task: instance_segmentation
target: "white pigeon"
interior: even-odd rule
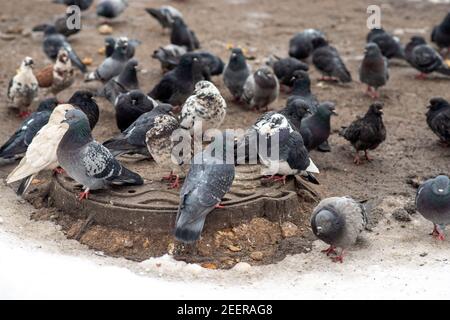
[[[218,129],[226,117],[227,104],[214,84],[208,81],[201,81],[196,84],[194,93],[186,101],[182,108],[180,126],[182,128],[188,130],[193,134],[195,126],[201,125],[202,133],[210,129]]]
[[[9,84],[8,91],[8,99],[12,102],[14,107],[18,109],[21,117],[26,117],[29,113],[27,110],[37,96],[38,94],[38,82],[33,72],[34,61],[31,57],[26,57],[23,61],[17,73],[11,80]]]
[[[46,170],[54,170],[59,166],[56,152],[60,141],[68,129],[69,125],[61,122],[65,119],[65,113],[75,108],[69,104],[63,104],[56,107],[52,113],[47,124],[36,134],[28,148],[26,153],[19,164],[10,174],[7,178],[7,183],[9,184],[20,180],[24,180],[19,188],[18,193],[23,194],[26,190],[33,179],[39,172]]]

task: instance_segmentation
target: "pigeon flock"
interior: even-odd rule
[[[90,192],[115,186],[144,184],[144,178],[122,165],[119,156],[138,154],[155,163],[169,176],[160,178],[170,181],[170,188],[180,188],[180,202],[174,233],[177,240],[186,243],[194,243],[200,239],[207,215],[220,208],[222,199],[232,186],[235,175],[235,167],[256,159],[261,168],[262,177],[284,184],[288,176],[297,175],[314,184],[318,184],[320,171],[309,154],[311,150],[330,152],[331,118],[337,115],[334,103],[318,100],[311,90],[311,81],[308,71],[314,66],[322,76],[321,81],[348,83],[353,79],[338,51],[322,30],[308,29],[293,36],[289,42],[286,57],[270,56],[266,63],[252,70],[246,50],[238,47],[230,47],[229,60],[225,62],[215,55],[201,49],[201,42],[179,9],[167,5],[157,8],[148,8],[144,11],[157,21],[170,40],[170,44],[157,48],[151,57],[160,62],[163,75],[159,81],[148,93],[144,93],[138,76],[140,63],[134,56],[141,42],[124,36],[118,38],[106,37],[104,44],[104,60],[90,72],[71,44],[70,37],[80,31],[68,28],[66,15],[51,22],[33,27],[33,31],[43,33],[42,50],[53,63],[40,70],[34,71],[35,60],[24,56],[16,75],[12,76],[7,92],[8,102],[24,120],[13,134],[0,148],[0,158],[10,162],[21,161],[7,178],[7,183],[20,182],[17,193],[24,196],[34,177],[44,170],[52,170],[57,174],[65,173],[84,187],[79,200],[88,199]],[[369,153],[385,141],[387,133],[383,120],[383,103],[380,99],[380,89],[389,84],[390,59],[401,59],[419,72],[417,79],[425,79],[432,71],[450,77],[450,68],[444,60],[450,48],[450,13],[433,29],[431,39],[435,46],[429,45],[423,37],[415,36],[405,45],[384,29],[373,29],[368,32],[364,55],[359,68],[359,81],[367,86],[367,94],[375,100],[368,106],[368,111],[339,131],[339,135],[355,148],[354,164],[359,166],[364,162],[360,155],[363,150],[365,160],[370,161]],[[367,225],[370,213],[367,205],[347,196],[323,199],[311,214],[311,227],[314,234],[331,247],[323,252],[342,263],[344,251],[354,244]],[[199,126],[203,134],[212,129],[219,129],[227,115],[227,102],[214,83],[217,76],[222,77],[224,85],[236,103],[246,110],[262,113],[242,137],[231,137],[231,146],[227,143],[230,137],[222,132],[201,152],[190,156],[191,161],[174,161],[172,154],[175,144],[172,138],[175,131],[182,130],[191,136]],[[419,187],[416,198],[417,211],[434,224],[433,236],[443,241],[445,226],[450,223],[450,180],[446,175],[440,175],[425,182]],[[425,117],[427,124],[445,146],[450,146],[450,103],[443,98],[433,97]],[[92,137],[92,130],[99,121],[98,97],[106,99],[114,109],[117,126],[121,133],[100,144]],[[101,0],[95,2],[95,11],[101,21],[118,18],[128,7],[127,0]],[[81,71],[85,82],[98,82],[100,90],[79,90],[67,101],[58,101],[58,94],[72,86]],[[48,0],[67,6],[77,5],[83,12],[94,5],[94,0]],[[289,94],[286,105],[279,111],[270,110],[270,106],[277,100],[281,89]],[[35,111],[30,108],[42,89],[50,98],[43,100]],[[255,159],[246,151],[257,145]],[[226,156],[230,152],[234,155],[231,164]],[[262,140],[269,150],[260,150]]]

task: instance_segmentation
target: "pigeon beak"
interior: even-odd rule
[[[322,227],[317,227],[317,235],[320,235],[322,230]]]
[[[332,115],[337,116],[338,116],[338,113],[335,111],[333,110],[331,111]]]

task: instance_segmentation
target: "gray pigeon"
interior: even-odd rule
[[[63,137],[57,149],[57,158],[60,165],[71,178],[83,185],[84,190],[80,195],[79,200],[87,199],[89,195],[90,191],[102,189],[112,185],[143,185],[143,179],[137,174],[122,166],[114,157],[109,150],[97,142],[92,137],[89,122],[85,114],[80,110],[75,109],[67,112],[65,122],[69,124],[69,128]]]
[[[371,29],[367,36],[367,43],[373,42],[377,44],[381,51],[382,55],[389,59],[396,58],[401,59],[405,59],[405,54],[403,46],[401,44],[399,39],[388,33],[384,29],[380,28],[380,29],[375,28]]]
[[[108,81],[100,91],[98,95],[104,97],[113,105],[115,105],[117,97],[121,94],[126,93],[132,90],[139,90],[139,82],[137,76],[137,71],[138,61],[134,59],[130,59],[127,63],[120,75]]]
[[[114,52],[110,57],[106,58],[100,66],[93,72],[87,75],[85,81],[91,81],[98,80],[104,82],[106,82],[117,76],[122,72],[126,65],[128,61],[128,38],[124,37],[118,39]]]
[[[163,72],[169,71],[175,68],[178,64],[181,58],[187,51],[185,47],[179,46],[173,44],[169,44],[154,51],[151,57],[160,61]]]
[[[430,100],[429,110],[426,114],[427,119],[427,123],[430,128],[439,138],[441,143],[447,146],[450,146],[450,105],[447,100],[437,97]]]
[[[106,37],[105,40],[105,55],[107,58],[113,55],[117,43],[120,38],[117,39],[113,37]],[[141,41],[133,39],[128,39],[128,46],[127,53],[126,55],[128,59],[132,59],[135,55],[136,49],[141,43]]]
[[[227,104],[214,84],[208,81],[201,81],[196,84],[194,94],[188,98],[182,108],[180,123],[181,128],[188,130],[193,134],[196,126],[201,125],[201,132],[204,132],[210,129],[218,129],[226,117]]]
[[[146,145],[151,156],[162,170],[171,170],[169,176],[162,178],[171,182],[171,189],[176,189],[180,187],[180,174],[178,174],[184,170],[180,167],[183,163],[181,159],[179,161],[173,154],[173,150],[175,143],[172,139],[173,133],[181,127],[177,119],[172,114],[160,114],[154,117],[154,124],[149,129],[146,134]]]
[[[244,86],[248,77],[250,76],[251,72],[251,67],[247,63],[243,51],[239,48],[232,49],[230,58],[228,63],[225,67],[223,75],[223,79],[226,86],[236,101],[240,100],[243,94],[244,90]]]
[[[155,117],[170,113],[173,109],[172,105],[164,104],[160,104],[151,111],[143,114],[123,132],[117,136],[104,142],[104,146],[110,150],[115,157],[124,154],[140,154],[149,157],[146,142],[146,133],[155,125]]]
[[[343,127],[340,134],[342,136],[351,143],[356,150],[356,154],[353,162],[358,165],[361,163],[359,155],[359,151],[364,151],[366,159],[369,161],[373,160],[368,156],[368,150],[375,150],[386,138],[386,129],[382,120],[383,110],[383,102],[375,102],[370,106],[368,111],[365,116],[356,120],[348,127]]]
[[[199,81],[204,80],[203,71],[203,67],[199,57],[192,53],[187,53],[181,57],[179,65],[173,70],[165,74],[158,84],[156,85],[148,95],[153,98],[162,102],[170,104],[174,106],[181,106],[193,92],[195,88],[195,84]]]
[[[177,240],[186,243],[194,243],[200,238],[207,215],[217,208],[221,208],[220,204],[223,198],[230,190],[234,180],[235,174],[235,167],[233,162],[227,163],[226,158],[227,150],[226,145],[234,145],[227,134],[224,139],[217,139],[202,152],[197,154],[193,159],[191,166],[180,192],[180,203],[176,223],[175,236]]]
[[[435,178],[430,179],[424,182],[419,188],[416,195],[416,207],[418,212],[426,219],[434,223],[434,229],[432,233],[433,236],[440,240],[445,240],[444,232],[446,225],[450,224],[450,181],[448,177],[444,175],[440,175]]]
[[[297,70],[299,71],[294,72],[292,79],[291,78],[293,89],[290,95],[287,100],[287,106],[298,104],[299,102],[303,102],[307,103],[309,107],[311,112],[314,113],[317,111],[318,101],[316,97],[312,94],[311,89],[311,83],[310,78],[307,72],[301,70]]]
[[[317,111],[312,115],[302,120],[300,128],[300,132],[304,141],[305,146],[309,151],[317,148],[327,141],[330,135],[331,131],[331,123],[330,125],[332,115],[337,115],[335,111],[335,105],[330,102],[322,102],[318,107]]]
[[[261,109],[265,109],[266,112],[270,104],[277,100],[279,94],[280,88],[278,80],[271,68],[265,66],[260,68],[253,74],[248,77],[244,85],[244,89],[242,99],[251,110],[258,111]]]
[[[200,43],[194,31],[190,30],[184,21],[184,20],[179,17],[174,17],[173,20],[172,30],[170,39],[171,43],[180,46],[184,46],[189,51],[193,51],[200,48]]]
[[[97,5],[96,10],[97,15],[104,18],[113,19],[117,17],[123,13],[128,6],[128,1],[126,0],[100,0]]]
[[[441,23],[433,28],[431,36],[431,40],[440,48],[443,49],[447,49],[447,53],[448,55],[448,50],[450,46],[450,13],[449,11]]]
[[[156,19],[163,29],[172,29],[172,27],[174,23],[174,18],[177,17],[181,19],[183,19],[183,17],[180,11],[175,8],[171,6],[165,5],[167,6],[162,6],[158,8],[149,8],[145,9],[147,13],[151,15],[152,17]]]
[[[279,58],[274,56],[269,58],[267,64],[273,68],[275,74],[279,80],[281,84],[288,87],[292,87],[293,83],[292,80],[295,71],[299,70],[308,71],[310,67],[305,63],[297,59],[289,57],[287,58]]]
[[[450,69],[436,50],[427,44],[424,38],[419,36],[413,36],[410,42],[406,45],[405,52],[406,58],[410,65],[421,73],[415,77],[418,79],[426,79],[428,73],[437,72],[446,76],[450,76]]]
[[[368,220],[366,209],[362,204],[349,197],[333,197],[322,200],[314,210],[311,217],[311,226],[314,234],[321,240],[330,245],[329,249],[322,251],[328,254],[336,254],[332,261],[337,262],[343,262],[344,251],[356,243],[357,239],[361,233],[367,226]],[[338,256],[335,250],[337,248],[342,248],[341,252]]]
[[[322,75],[321,81],[333,81],[337,80],[344,83],[351,82],[352,78],[350,73],[344,63],[335,47],[330,46],[326,40],[322,38],[318,38],[313,40],[314,49],[313,54],[313,64]]]
[[[359,71],[360,81],[367,84],[367,93],[373,98],[379,98],[378,88],[384,86],[387,82],[389,78],[388,62],[386,57],[383,56],[377,44],[373,43],[368,43],[365,48],[365,55],[361,63]]]
[[[123,132],[132,124],[143,114],[152,111],[158,104],[157,102],[142,92],[138,90],[133,90],[124,94],[120,94],[117,98],[115,102],[116,118],[116,122],[119,129]]]
[[[321,38],[326,39],[325,34],[321,31],[313,29],[307,29],[302,32],[297,34],[290,40],[289,45],[289,55],[294,58],[302,60],[308,58],[312,53],[314,49],[313,42],[314,39]]]

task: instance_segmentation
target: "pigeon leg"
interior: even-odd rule
[[[361,160],[359,155],[359,151],[357,151],[355,157],[354,156],[354,161],[353,161],[356,165],[360,165],[361,164]]]
[[[89,196],[90,192],[89,188],[87,189],[79,195],[78,199],[80,202],[84,200],[85,199],[87,200]]]
[[[373,160],[374,159],[370,158],[367,150],[363,151],[365,152],[365,157],[368,162],[369,160],[369,162]]]
[[[53,170],[55,174],[64,174],[65,172],[65,170],[63,168],[59,167],[58,167]]]
[[[23,119],[27,118],[31,113],[32,112],[27,111],[23,111],[19,113],[19,117]]]
[[[442,232],[437,225],[434,225],[434,227],[433,232],[429,235],[431,235],[435,238],[441,241],[443,241],[445,240],[445,236]]]
[[[283,185],[287,184],[286,183],[286,178],[287,178],[286,176],[274,175],[270,177],[269,176],[268,180],[276,182],[282,182]]]
[[[366,94],[370,96],[372,96],[372,88],[369,84],[367,87]]]
[[[421,73],[419,74],[414,77],[419,80],[426,80],[427,78],[427,74],[423,73]]]
[[[174,175],[175,179],[173,183],[170,186],[171,189],[179,189],[181,185],[180,184],[180,179],[178,175]]]
[[[337,255],[337,251],[336,253],[335,248],[333,245],[329,245],[331,246],[327,249],[321,251],[322,253],[326,253],[327,256],[332,255],[330,254]]]
[[[335,257],[331,258],[332,261],[336,263],[338,262],[343,263],[344,253],[344,251],[346,250],[342,249],[341,254]]]
[[[225,206],[224,206],[219,203],[219,205],[218,203],[215,207],[215,209],[225,209]]]
[[[170,181],[174,180],[175,176],[176,177],[173,173],[173,171],[167,176],[162,177],[162,180],[166,181]]]

